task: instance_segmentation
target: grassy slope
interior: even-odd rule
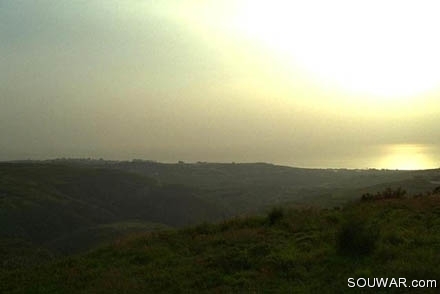
[[[286,212],[282,215],[273,212],[269,217],[237,219],[214,225],[206,224],[186,229],[153,233],[120,240],[109,246],[81,255],[60,260],[21,271],[4,271],[0,279],[0,291],[15,293],[189,293],[194,292],[227,293],[231,292],[328,293],[355,292],[347,287],[347,277],[404,277],[408,279],[438,279],[440,275],[440,254],[440,196],[432,196],[412,199],[396,199],[357,203],[340,210],[297,210]],[[429,293],[429,289],[424,289],[424,293]]]
[[[221,215],[220,211],[212,204],[198,197],[196,189],[175,185],[161,185],[152,179],[124,171],[101,168],[32,163],[14,164],[0,163],[0,238],[20,238],[39,243],[46,243],[71,233],[105,224],[131,220],[146,222],[162,223],[172,226],[181,226],[207,220],[218,219]]]
[[[70,254],[88,250],[110,242],[123,236],[138,233],[143,233],[153,231],[161,231],[171,229],[171,227],[162,224],[146,222],[136,220],[134,221],[128,221],[98,225],[90,227],[82,228],[72,232],[69,232],[44,244],[45,246],[55,252],[58,252],[64,254]]]

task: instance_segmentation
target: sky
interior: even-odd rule
[[[163,0],[0,0],[0,160],[90,157],[123,160],[136,158],[163,161],[267,162],[300,167],[421,169],[440,167],[440,42],[438,36],[440,5],[433,1],[337,1]]]

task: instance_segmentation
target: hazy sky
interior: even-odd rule
[[[434,1],[344,1],[152,0],[0,0],[0,160],[65,157],[91,157],[113,159],[141,158],[171,162],[179,160],[240,162],[259,161],[306,167],[354,167],[421,168],[440,167],[440,42],[438,38],[440,6]]]

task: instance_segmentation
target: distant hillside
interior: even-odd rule
[[[435,181],[440,181],[440,170],[412,171],[384,170],[371,169],[365,170],[335,169],[311,169],[280,166],[264,163],[199,163],[191,164],[185,163],[169,164],[147,161],[136,160],[131,162],[115,162],[107,166],[138,173],[153,178],[162,183],[176,183],[199,188],[204,198],[217,203],[230,213],[236,214],[265,212],[269,208],[276,205],[334,207],[342,205],[355,199],[363,192],[390,186],[395,187],[400,186],[412,193],[431,190],[437,185]]]
[[[411,288],[388,288],[384,289],[348,288],[348,278],[406,278],[407,285],[411,286],[412,280],[435,280],[439,288],[440,265],[440,195],[411,198],[374,200],[354,203],[342,209],[273,210],[266,216],[234,219],[217,224],[206,224],[180,230],[150,233],[123,239],[89,253],[19,269],[3,269],[0,276],[0,292],[15,293],[265,293],[379,293],[408,293]],[[438,288],[423,288],[423,293],[438,293]]]
[[[159,223],[170,226],[182,226],[209,220],[217,220],[225,214],[208,200],[198,197],[196,189],[174,184],[160,184],[155,180],[142,175],[113,169],[55,164],[33,163],[0,163],[0,238],[19,238],[42,244],[51,243],[54,239],[65,238],[70,234],[76,234],[82,230],[89,230],[100,225],[127,221],[148,222]]]
[[[168,164],[137,160],[125,162],[98,160],[70,160],[63,159],[47,161],[26,161],[0,164],[0,241],[15,242],[19,240],[33,243],[56,252],[69,253],[87,249],[126,234],[160,229],[170,227],[180,227],[208,221],[217,221],[236,216],[265,214],[272,206],[297,207],[339,207],[356,199],[365,192],[380,191],[387,187],[401,187],[412,194],[433,190],[440,182],[440,170],[415,171],[307,169],[273,165],[264,163],[200,163],[190,164],[184,163]]]

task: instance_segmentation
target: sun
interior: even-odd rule
[[[440,84],[440,41],[436,36],[440,23],[438,16],[440,2],[432,1],[353,1],[346,0],[342,1],[249,1],[242,2],[234,21],[236,28],[247,36],[264,44],[294,66],[308,72],[316,79],[322,82],[331,83],[346,90],[389,99],[413,96],[432,89]]]

